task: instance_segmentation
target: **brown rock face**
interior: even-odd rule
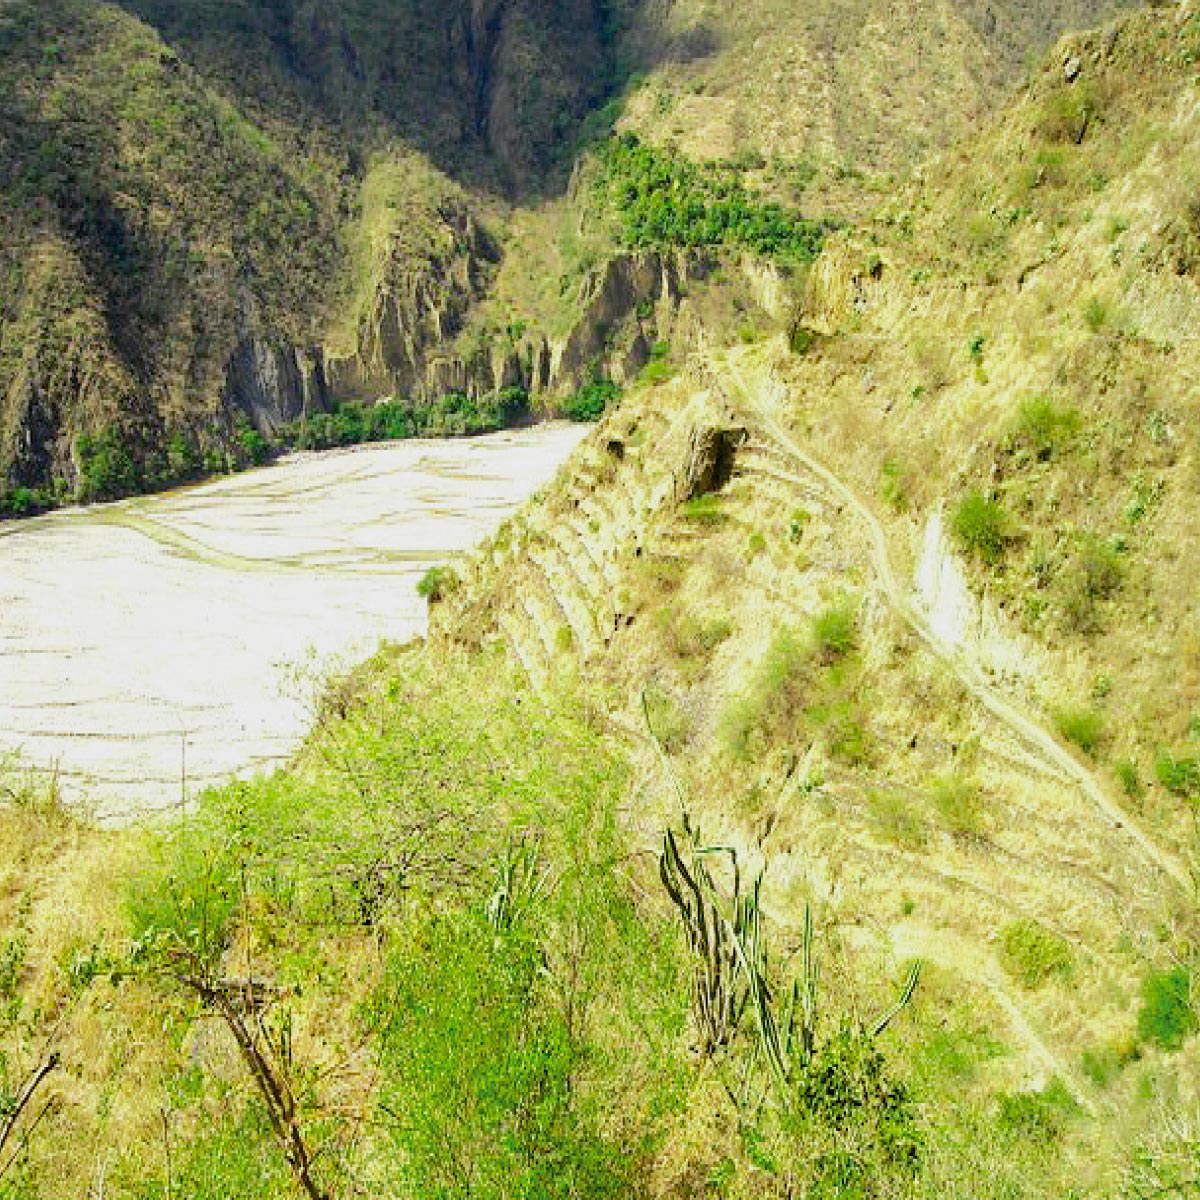
[[[727,484],[732,476],[738,451],[749,436],[744,426],[700,426],[692,430],[676,488],[677,499],[682,502],[719,490]]]

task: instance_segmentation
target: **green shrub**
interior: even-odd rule
[[[728,519],[728,514],[725,510],[722,496],[713,493],[706,493],[688,500],[681,506],[682,515],[688,521],[707,526],[715,526],[725,523]]]
[[[408,935],[398,941],[388,961],[387,978],[374,1003],[375,1024],[384,1031],[379,1120],[392,1148],[391,1179],[400,1192],[442,1200],[468,1195],[484,1200],[600,1200],[629,1194],[632,1163],[619,1147],[610,1147],[572,1101],[582,1064],[581,1051],[562,1013],[546,990],[543,952],[526,928],[497,932],[481,916],[460,915],[415,922]]]
[[[78,500],[86,503],[114,499],[134,494],[141,490],[142,477],[140,468],[122,435],[117,430],[106,430],[94,435],[80,435],[76,442],[76,453],[79,464]]]
[[[436,566],[428,569],[418,582],[416,588],[418,595],[432,604],[440,603],[453,591],[459,580],[453,569],[447,566]]]
[[[1115,764],[1114,771],[1125,795],[1131,799],[1135,799],[1141,796],[1144,790],[1141,781],[1137,762],[1133,759],[1122,759]]]
[[[1065,1130],[1066,1118],[1077,1111],[1077,1105],[1061,1082],[1056,1079],[1044,1091],[1001,1094],[998,1099],[997,1124],[999,1131],[1009,1139],[1045,1149],[1061,1139]]]
[[[1039,459],[1045,460],[1050,458],[1071,438],[1077,433],[1081,425],[1081,419],[1077,410],[1058,406],[1049,397],[1039,396],[1022,401],[1015,428],[1016,439],[1026,444]]]
[[[1073,958],[1070,947],[1063,939],[1032,920],[1022,919],[1009,923],[1000,931],[1000,961],[1005,970],[1025,987],[1032,989],[1039,987],[1052,978],[1068,979],[1073,969]]]
[[[935,782],[932,793],[934,807],[943,826],[952,833],[962,835],[977,833],[980,829],[983,812],[981,799],[978,787],[974,782],[957,774],[952,773],[943,776]]]
[[[868,800],[871,817],[880,834],[889,841],[903,848],[916,851],[925,848],[927,841],[927,831],[918,813],[901,795],[889,792],[876,792],[869,795]]]
[[[1171,793],[1182,798],[1194,800],[1200,797],[1200,758],[1177,756],[1169,750],[1163,749],[1158,754],[1155,766],[1155,773],[1159,783]]]
[[[908,486],[907,473],[901,464],[893,460],[886,460],[881,468],[880,495],[896,513],[904,512],[908,506]]]
[[[1127,1042],[1123,1041],[1084,1050],[1081,1056],[1081,1067],[1086,1077],[1098,1087],[1105,1087],[1115,1079],[1124,1067],[1138,1059],[1139,1051],[1135,1042],[1130,1038]]]
[[[1101,626],[1101,602],[1112,598],[1123,585],[1125,568],[1119,543],[1107,541],[1092,533],[1081,534],[1075,555],[1060,579],[1059,590],[1064,622],[1069,630],[1084,633],[1096,632]]]
[[[842,600],[823,609],[813,618],[812,627],[814,641],[821,659],[827,663],[836,662],[854,651],[857,644],[857,627],[855,606],[848,600]]]
[[[1138,1016],[1138,1035],[1142,1040],[1154,1043],[1168,1051],[1175,1051],[1200,1026],[1191,999],[1191,977],[1188,968],[1179,966],[1167,971],[1153,971],[1143,982],[1141,991],[1142,1001]]]
[[[1003,559],[1008,539],[1006,515],[999,502],[978,491],[974,491],[961,498],[951,514],[951,531],[962,549],[978,557],[990,565],[996,565]]]
[[[1084,309],[1084,320],[1091,332],[1098,332],[1103,329],[1110,319],[1110,313],[1108,305],[1101,297],[1093,296],[1086,303]]]
[[[1061,709],[1055,713],[1055,723],[1060,735],[1090,755],[1094,754],[1104,735],[1104,717],[1095,709]]]
[[[239,1117],[228,1116],[204,1122],[203,1128],[181,1142],[172,1165],[172,1179],[145,1182],[136,1193],[137,1200],[169,1200],[173,1197],[186,1197],[190,1200],[272,1200],[294,1194],[293,1181],[280,1155],[265,1112],[257,1104],[249,1106]]]
[[[621,395],[620,388],[613,382],[606,380],[596,380],[585,385],[572,397],[564,401],[560,406],[561,415],[570,421],[583,422],[597,421],[611,408],[616,407]]]
[[[864,767],[870,764],[873,746],[871,736],[861,711],[851,706],[840,706],[829,718],[826,732],[830,756],[852,767]]]
[[[908,1088],[889,1074],[884,1058],[873,1040],[844,1023],[838,1034],[825,1040],[791,1083],[788,1111],[781,1119],[783,1139],[777,1150],[788,1175],[808,1175],[804,1189],[787,1188],[785,1194],[806,1196],[816,1200],[849,1200],[884,1195],[905,1195],[919,1169],[924,1138]]]
[[[236,464],[240,467],[264,465],[270,457],[271,448],[266,438],[255,428],[243,419],[239,419],[234,432],[234,445]]]

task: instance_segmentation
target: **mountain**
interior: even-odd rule
[[[595,145],[624,105],[623,126],[656,145],[671,137],[693,158],[741,152],[736,168],[753,192],[841,220],[868,209],[888,180],[995,104],[1025,56],[1082,11],[1066,2],[1029,12],[1017,3],[961,12],[948,6],[752,5],[741,9],[590,0],[523,0],[446,4],[414,0],[130,2],[6,0],[0,12],[3,291],[0,319],[0,472],[14,510],[59,499],[122,495],[257,457],[285,424],[348,400],[426,403],[454,390],[479,395],[507,386],[561,396],[595,373],[622,376],[642,365],[646,351],[599,354],[614,317],[607,271],[620,239],[592,210],[587,165],[571,174],[580,146]]]
[[[348,243],[368,266],[427,237],[448,255],[408,297],[428,317],[431,296],[459,296],[462,325],[524,344],[515,314],[532,312],[556,348],[537,386],[596,362],[627,372],[623,397],[584,387],[601,420],[561,475],[472,555],[430,575],[431,634],[328,682],[308,741],[285,771],[213,791],[165,829],[98,831],[36,781],[5,775],[0,831],[0,1196],[177,1196],[756,1197],[1193,1197],[1200,1174],[1199,908],[1200,663],[1195,621],[1200,429],[1200,11],[1188,0],[1064,34],[1002,106],[884,192],[830,174],[827,197],[859,198],[855,220],[806,219],[774,200],[768,145],[742,166],[687,155],[639,117],[640,86],[565,184],[519,202],[470,181],[473,166],[439,169],[411,146],[370,162]],[[675,12],[648,10],[614,26],[617,71]],[[102,330],[72,315],[63,265],[40,278],[81,353]],[[655,71],[697,70],[711,40],[694,37]],[[158,37],[109,8],[97,16],[158,47]],[[357,281],[361,298],[400,297],[369,271]],[[998,27],[1043,30],[1033,12]],[[459,371],[461,340],[436,361]]]

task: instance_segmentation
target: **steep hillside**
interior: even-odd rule
[[[1117,0],[1060,4],[844,0],[814,6],[767,1],[739,6],[697,2],[648,4],[635,22],[644,44],[658,48],[658,61],[644,61],[649,77],[632,99],[626,121],[656,142],[672,139],[694,158],[729,158],[757,166],[759,184],[780,194],[802,196],[806,207],[839,215],[867,213],[895,178],[939,148],[978,129],[1058,34],[1068,29],[1095,26],[1130,5]]]
[[[629,820],[649,838],[683,798],[710,838],[764,869],[764,900],[787,946],[800,941],[805,901],[886,974],[914,954],[932,966],[926,998],[954,1042],[953,995],[995,1042],[983,1061],[964,1062],[953,1095],[992,1113],[967,1138],[975,1153],[1004,1126],[1011,1092],[1061,1115],[991,1168],[984,1194],[1193,1195],[1196,1121],[1197,805],[1200,800],[1193,560],[1200,494],[1195,462],[1200,295],[1195,252],[1200,124],[1200,15],[1187,3],[1065,39],[1014,105],[972,140],[934,162],[871,223],[833,238],[807,277],[789,338],[696,354],[676,381],[631,397],[601,428],[574,470],[464,568],[435,611],[436,644],[503,645],[548,698],[577,679],[633,746],[645,779]],[[1156,995],[1181,987],[1174,1034],[1155,1033]],[[1149,1148],[1141,1171],[1127,1157],[1139,1141]]]

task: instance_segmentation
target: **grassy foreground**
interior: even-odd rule
[[[1073,1155],[1095,1144],[1096,1129],[1060,1088],[1029,1096],[977,1097],[970,1085],[976,1063],[1005,1051],[927,974],[911,1005],[889,1009],[898,981],[848,952],[835,928],[818,927],[802,946],[778,946],[744,869],[737,905],[727,856],[704,847],[664,805],[668,788],[633,777],[621,747],[568,691],[547,707],[491,651],[468,655],[414,648],[389,652],[326,692],[312,738],[288,771],[205,795],[194,814],[157,831],[96,832],[30,784],[14,778],[0,810],[0,1196],[214,1197],[471,1196],[475,1197],[1069,1195]],[[703,910],[708,953],[678,912]],[[675,831],[662,865],[657,861],[667,825]],[[668,893],[696,889],[677,910]]]

